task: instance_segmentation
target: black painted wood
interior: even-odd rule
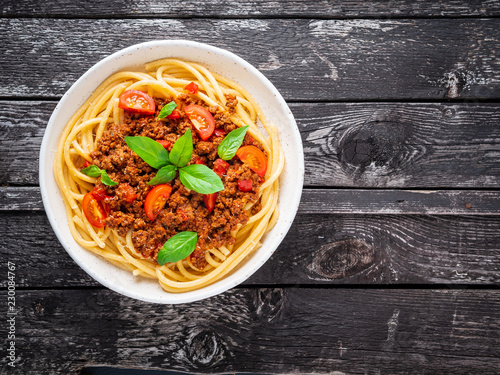
[[[500,39],[500,18],[475,19],[325,20],[290,19],[164,19],[30,19],[0,18],[0,64],[5,72],[0,77],[0,97],[60,97],[80,75],[102,58],[120,49],[136,43],[156,39],[189,39],[212,44],[238,54],[261,70],[288,100],[348,100],[500,98],[500,60],[498,55]]]
[[[340,284],[358,285],[381,284],[430,284],[491,285],[500,283],[500,257],[500,216],[449,216],[397,215],[317,215],[299,214],[286,237],[269,261],[247,281],[244,285],[286,285],[290,286]],[[3,259],[20,265],[17,278],[19,285],[27,288],[46,287],[97,286],[98,284],[76,265],[60,245],[44,213],[40,212],[0,213],[0,253]],[[1,279],[0,286],[6,287],[7,279]],[[46,276],[50,268],[50,277]]]
[[[407,215],[416,214],[449,215],[500,215],[500,192],[496,191],[447,190],[380,190],[348,189],[337,190],[329,189],[305,189],[302,194],[301,203],[298,210],[298,214],[403,214]],[[39,187],[0,187],[0,211],[40,211],[44,209]]]
[[[36,17],[80,17],[120,18],[131,17],[175,17],[250,17],[254,18],[269,17],[319,17],[323,18],[336,17],[358,18],[373,17],[393,18],[402,17],[441,17],[494,16],[500,15],[500,4],[494,0],[469,0],[447,0],[433,1],[429,0],[409,1],[393,1],[385,2],[373,0],[369,1],[357,0],[327,1],[290,0],[275,2],[270,2],[263,0],[241,1],[222,1],[212,0],[203,2],[174,0],[166,2],[151,0],[138,0],[125,2],[113,0],[103,2],[81,1],[23,1],[3,0],[0,16]]]
[[[16,263],[16,369],[7,368],[7,357],[0,357],[0,374],[68,374],[119,375],[150,369],[195,373],[496,374],[500,365],[500,278],[499,274],[500,228],[500,110],[500,2],[495,0],[381,1],[339,0],[223,1],[168,1],[145,0],[92,2],[4,0],[0,8],[0,128],[0,258]],[[100,286],[72,261],[55,237],[42,208],[38,184],[38,152],[45,127],[56,101],[85,70],[110,53],[135,43],[160,38],[185,38],[210,43],[237,53],[260,69],[287,99],[298,122],[304,144],[306,168],[305,189],[299,213],[287,237],[269,261],[242,286],[207,300],[179,306],[151,305],[120,296]],[[0,299],[7,301],[7,278],[0,277]],[[8,324],[0,324],[0,336],[6,341]]]
[[[302,135],[305,155],[305,187],[423,188],[427,189],[446,188],[500,188],[500,174],[500,105],[495,103],[295,103],[289,103]],[[0,185],[38,185],[38,154],[45,127],[56,103],[52,101],[26,101],[0,101],[0,127],[2,134],[0,141]],[[413,207],[413,212],[425,212]]]
[[[17,302],[19,307],[16,345],[21,354],[16,368],[8,374],[76,374],[83,366],[114,365],[203,373],[242,372],[277,373],[333,373],[334,372],[365,374],[387,373],[396,374],[417,373],[494,374],[500,365],[499,327],[500,315],[500,290],[392,290],[259,288],[255,289],[242,288],[196,303],[174,306],[148,304],[122,297],[108,290],[53,290],[17,291]],[[2,324],[0,334],[5,338],[6,328]],[[6,301],[6,293],[2,290],[0,297]]]

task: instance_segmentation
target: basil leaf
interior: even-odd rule
[[[159,143],[148,137],[138,136],[133,137],[125,137],[125,141],[131,150],[135,152],[141,159],[155,169],[159,169],[165,165],[170,164],[169,159],[169,154],[167,150]]]
[[[179,169],[179,177],[183,185],[187,188],[202,194],[211,194],[225,189],[219,176],[209,168],[207,166],[200,164],[193,164]]]
[[[101,176],[101,169],[95,165],[91,165],[81,170],[82,173],[91,177],[97,177]]]
[[[146,184],[151,185],[155,185],[167,183],[171,181],[175,178],[177,171],[177,167],[173,165],[168,165],[163,167],[157,172],[157,173],[155,177]]]
[[[179,167],[183,167],[187,165],[191,158],[193,150],[193,146],[191,130],[188,128],[185,134],[180,137],[175,143],[171,150],[170,155],[170,162]]]
[[[233,158],[241,145],[244,139],[246,133],[249,127],[250,126],[245,126],[236,129],[230,132],[223,140],[218,147],[218,154],[221,159],[225,160],[229,160]]]
[[[106,185],[109,186],[114,186],[118,184],[118,183],[112,180],[104,169],[101,169],[95,165],[91,165],[81,170],[81,172],[91,177],[101,177],[101,182]]]
[[[162,108],[159,113],[157,118],[160,119],[164,118],[172,113],[173,111],[177,106],[175,102],[173,101],[170,102],[164,106]]]
[[[118,184],[118,183],[114,181],[110,178],[105,170],[101,170],[101,182],[106,185],[109,186],[114,186]]]
[[[160,250],[157,257],[157,261],[159,265],[163,265],[168,262],[176,262],[180,260],[184,259],[188,256],[195,250],[197,242],[198,237],[196,232],[185,231],[177,234],[171,237],[163,246]]]

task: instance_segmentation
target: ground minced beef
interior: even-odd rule
[[[137,251],[147,258],[156,259],[159,250],[170,237],[182,231],[193,231],[198,233],[198,245],[190,257],[196,267],[203,268],[205,264],[204,252],[210,248],[233,244],[235,240],[230,236],[230,232],[248,221],[248,214],[242,209],[247,202],[256,202],[262,179],[236,157],[228,161],[229,167],[225,175],[221,177],[225,189],[218,193],[215,208],[210,213],[204,205],[203,195],[185,188],[177,178],[171,182],[172,192],[164,208],[153,222],[148,218],[144,210],[144,202],[148,193],[153,187],[147,184],[156,174],[156,170],[148,165],[127,146],[124,140],[124,136],[145,136],[157,140],[166,140],[170,142],[169,152],[177,139],[185,133],[188,128],[192,129],[193,143],[193,152],[190,165],[200,158],[209,168],[213,168],[214,162],[218,158],[217,147],[224,137],[215,135],[204,141],[197,136],[196,130],[182,110],[185,106],[192,103],[204,106],[212,113],[216,122],[216,128],[223,129],[228,132],[236,128],[227,114],[216,107],[209,107],[187,95],[178,96],[180,118],[166,121],[157,121],[156,117],[163,106],[171,100],[155,99],[156,107],[156,115],[125,114],[124,124],[109,126],[97,143],[97,148],[91,155],[93,164],[106,170],[108,174],[118,185],[111,187],[103,185],[100,181],[96,184],[105,189],[108,196],[102,201],[108,213],[105,223],[108,227],[116,229],[119,235],[124,236],[132,229],[132,240]],[[238,189],[238,180],[251,179],[253,188],[252,192],[243,192]],[[262,145],[247,134],[243,144],[251,144],[263,150]],[[234,96],[226,96],[231,113],[238,102]],[[126,200],[130,189],[123,184],[129,184],[136,196],[131,202]],[[256,213],[261,208],[258,202],[251,212]]]

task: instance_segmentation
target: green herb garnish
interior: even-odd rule
[[[155,177],[146,184],[153,185],[164,184],[169,182],[173,180],[175,177],[177,173],[177,167],[174,165],[167,165],[158,170],[158,171]]]
[[[180,260],[184,259],[192,253],[195,249],[197,242],[198,237],[196,232],[185,231],[177,234],[171,237],[163,246],[160,250],[157,257],[157,261],[159,265],[163,265],[168,262],[176,262]]]
[[[189,189],[204,194],[211,194],[225,189],[219,176],[205,165],[199,164],[193,164],[179,169],[179,177],[183,185]]]
[[[170,155],[170,162],[180,168],[181,168],[187,165],[191,158],[193,150],[192,135],[190,129],[187,129],[186,133],[179,138],[175,143],[171,150]]]
[[[170,164],[169,155],[168,151],[159,143],[152,139],[148,137],[138,136],[132,137],[125,137],[125,141],[129,147],[131,149],[145,162],[152,167],[156,169],[159,169],[164,166]]]
[[[162,108],[159,113],[157,118],[160,119],[164,118],[172,113],[173,111],[177,106],[175,102],[173,101],[170,102],[164,106]]]
[[[250,126],[245,126],[236,129],[227,134],[223,141],[219,144],[218,149],[218,154],[221,159],[225,160],[229,160],[233,158],[241,145],[244,139],[246,133],[249,127]]]
[[[181,183],[189,189],[202,194],[209,194],[224,190],[223,184],[219,176],[209,168],[204,165],[199,164],[187,165],[192,156],[193,149],[191,129],[188,129],[175,143],[171,150],[170,154],[165,150],[161,144],[147,137],[125,137],[126,144],[143,159],[147,163],[158,171],[156,175],[152,180],[147,183],[150,185],[156,185],[172,181],[175,177],[178,169]]]
[[[82,173],[91,177],[98,178],[96,177],[101,177],[101,182],[106,185],[109,186],[114,186],[118,184],[118,183],[112,180],[104,169],[100,169],[97,165],[91,165],[81,170]]]

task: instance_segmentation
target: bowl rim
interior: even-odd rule
[[[283,97],[275,87],[258,69],[236,54],[221,48],[207,44],[189,40],[177,39],[169,40],[154,40],[133,45],[117,51],[100,60],[79,77],[64,94],[56,106],[47,124],[41,145],[39,160],[39,181],[43,204],[51,226],[64,249],[77,264],[81,268],[95,280],[104,286],[122,295],[147,302],[163,304],[173,304],[195,302],[224,292],[242,283],[260,268],[271,256],[278,247],[288,232],[297,214],[302,193],[304,176],[304,159],[302,141],[295,119]],[[299,175],[294,176],[299,187],[293,190],[292,199],[286,201],[287,208],[291,209],[289,220],[281,221],[279,217],[276,225],[281,224],[280,231],[273,238],[275,245],[262,255],[258,259],[246,272],[233,271],[221,279],[202,288],[193,291],[180,293],[170,293],[163,290],[164,296],[159,298],[148,295],[140,295],[133,293],[104,277],[89,265],[79,259],[56,220],[54,214],[51,209],[46,178],[45,179],[46,168],[49,167],[52,175],[54,158],[48,148],[49,138],[57,135],[51,134],[61,110],[82,84],[97,71],[110,63],[128,55],[132,55],[145,49],[171,47],[180,46],[216,54],[233,61],[252,75],[256,76],[260,81],[276,98],[277,102],[287,116],[286,122],[291,127],[290,134],[294,142],[300,148],[296,151],[299,165],[294,166]],[[108,263],[110,267],[116,267],[103,258],[93,254]],[[124,69],[120,68],[112,71],[116,72]],[[97,88],[96,85],[87,96]],[[166,57],[175,58],[175,54]],[[252,252],[252,257],[259,250]],[[59,140],[60,133],[57,134]],[[56,184],[56,189],[60,188]]]

